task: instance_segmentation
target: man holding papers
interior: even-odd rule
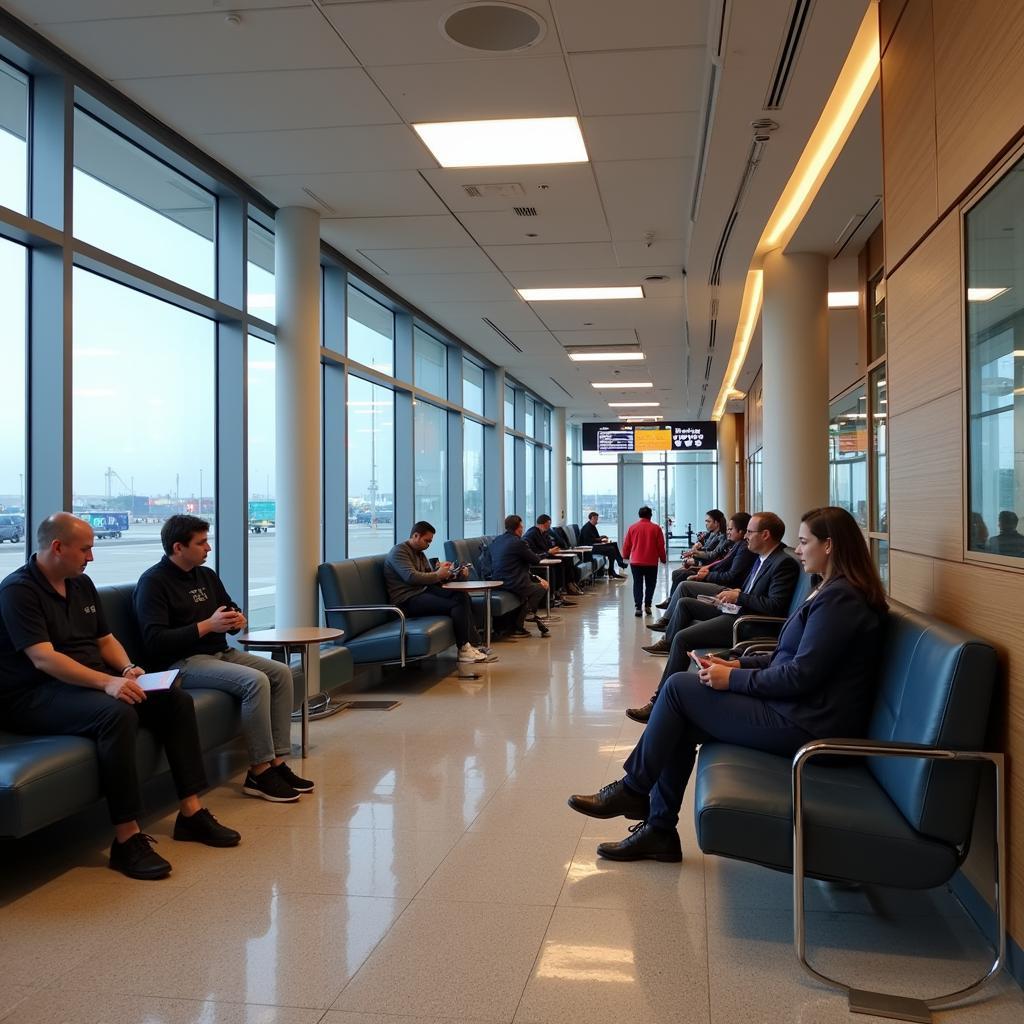
[[[172,866],[152,848],[153,839],[141,832],[138,823],[143,807],[134,749],[140,724],[153,731],[163,743],[181,806],[173,834],[175,839],[223,847],[238,845],[240,834],[220,824],[200,803],[197,794],[207,786],[192,699],[177,686],[146,693],[138,682],[144,670],[133,664],[107,626],[95,586],[84,571],[93,559],[93,530],[85,521],[62,511],[45,519],[38,528],[38,553],[0,582],[0,720],[13,731],[29,734],[62,734],[88,737],[96,743],[101,781],[116,833],[110,854],[110,867],[136,879],[159,879],[168,876]]]
[[[294,700],[294,680],[289,666],[230,648],[225,637],[246,627],[246,619],[226,591],[215,571],[204,564],[211,549],[208,539],[209,523],[192,515],[173,515],[163,524],[160,535],[165,556],[141,576],[134,593],[136,615],[153,668],[178,668],[184,688],[223,689],[241,702],[242,729],[249,751],[250,768],[242,788],[246,794],[275,802],[293,802],[314,789],[314,783],[294,774],[283,759],[291,752],[291,716]]]

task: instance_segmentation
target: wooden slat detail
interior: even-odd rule
[[[891,416],[898,415],[962,387],[962,344],[959,215],[954,210],[887,280],[886,309],[888,335],[893,338],[888,359],[888,410]]]
[[[879,35],[880,49],[884,53],[900,15],[908,0],[881,0],[879,7]]]
[[[962,427],[961,392],[957,391],[890,419],[890,493],[889,514],[891,546],[897,550],[956,561],[962,561],[963,498],[962,493]]]
[[[883,113],[883,150],[886,268],[893,268],[931,227],[938,218],[931,0],[909,0],[882,60],[881,77]]]
[[[934,82],[937,147],[937,188],[939,209],[945,209],[961,198],[996,155],[1020,132],[1024,121],[1024,3],[1001,0],[933,0],[934,40]]]

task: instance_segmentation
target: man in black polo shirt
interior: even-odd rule
[[[138,824],[143,808],[135,754],[136,731],[143,724],[161,739],[181,803],[174,829],[174,839],[224,847],[238,845],[240,834],[221,825],[200,803],[197,794],[207,786],[192,699],[179,688],[145,692],[136,681],[144,670],[132,664],[124,649],[109,630],[95,586],[84,573],[92,559],[93,530],[86,522],[62,511],[45,519],[38,528],[38,553],[0,583],[0,721],[12,731],[30,734],[62,734],[88,737],[96,743],[100,777],[115,829],[109,865],[133,878],[158,879],[168,876],[172,866],[152,848],[153,839],[141,832]]]

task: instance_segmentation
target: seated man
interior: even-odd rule
[[[294,682],[291,669],[285,664],[229,647],[225,634],[238,632],[246,627],[246,618],[231,599],[215,571],[204,565],[211,548],[208,542],[209,522],[191,515],[170,515],[160,530],[164,557],[141,576],[134,592],[134,609],[153,668],[178,668],[184,688],[219,689],[240,700],[242,731],[248,748],[250,767],[243,784],[243,793],[273,802],[294,802],[314,789],[314,783],[295,774],[283,759],[291,753],[291,717],[294,701]]]
[[[713,596],[723,590],[742,585],[757,559],[756,555],[750,551],[745,539],[747,526],[751,517],[748,513],[739,512],[729,519],[728,537],[731,545],[729,551],[723,558],[709,566],[703,566],[696,570],[691,579],[681,581],[675,585],[664,615],[648,627],[654,631],[665,632],[671,623],[676,607],[683,597],[695,597],[701,594]]]
[[[1024,556],[1024,536],[1018,530],[1019,517],[1011,510],[1003,510],[998,513],[998,534],[987,541],[987,550],[993,553],[1007,556],[1018,557]]]
[[[524,530],[522,517],[511,513],[504,520],[505,532],[492,542],[489,549],[492,565],[491,578],[502,581],[504,589],[518,596],[521,601],[517,614],[513,636],[530,636],[524,627],[528,612],[533,614],[530,620],[536,625],[542,638],[548,636],[549,630],[536,613],[548,587],[548,581],[531,576],[530,567],[540,563],[541,556],[532,551],[522,538]]]
[[[625,568],[626,564],[621,555],[618,544],[614,542],[610,542],[608,536],[599,534],[597,527],[600,515],[596,512],[590,512],[587,517],[588,521],[579,529],[579,540],[581,545],[591,547],[594,553],[605,556],[609,559],[608,577],[614,579],[626,579],[623,575],[617,573],[613,570],[616,564],[621,568]]]
[[[542,513],[536,520],[536,524],[524,533],[523,540],[534,552],[544,558],[557,558],[562,549],[551,529],[551,516]],[[562,591],[578,595],[582,592],[576,581],[576,571],[573,563],[568,559],[559,559],[560,565],[550,567],[550,578],[553,594],[559,597],[558,603],[570,607],[575,605],[561,597]]]
[[[762,512],[752,515],[746,537],[749,548],[758,558],[741,588],[720,591],[714,598],[715,604],[707,604],[691,597],[682,598],[677,607],[678,630],[671,637],[666,629],[665,639],[658,644],[643,648],[646,652],[669,657],[660,685],[649,703],[641,708],[627,709],[627,716],[636,721],[646,722],[665,679],[675,672],[685,671],[689,660],[688,651],[699,648],[714,647],[723,648],[731,646],[733,625],[737,616],[722,611],[721,604],[738,604],[741,612],[785,618],[800,574],[799,563],[787,554],[783,545],[784,523],[775,513]]]
[[[428,521],[418,521],[413,526],[409,539],[394,546],[386,557],[384,564],[384,575],[390,601],[409,616],[447,615],[452,619],[458,650],[458,662],[465,663],[489,661],[489,656],[474,646],[479,639],[473,617],[470,596],[466,591],[444,590],[441,583],[468,577],[469,569],[465,565],[456,575],[450,562],[440,562],[436,570],[432,569],[424,553],[432,543],[436,530]]]
[[[173,839],[226,848],[240,843],[239,833],[220,824],[200,803],[198,794],[207,786],[193,702],[181,688],[146,692],[136,680],[144,671],[131,662],[120,642],[110,633],[94,583],[83,573],[93,558],[93,530],[85,521],[62,511],[45,519],[37,529],[38,553],[0,582],[0,720],[12,731],[35,735],[71,735],[87,737],[96,743],[101,786],[106,797],[115,834],[110,853],[110,867],[133,878],[151,880],[168,877],[172,866],[152,848],[154,840],[139,829],[143,798],[136,763],[136,735],[141,724],[156,733],[164,747],[181,806],[173,830]]]

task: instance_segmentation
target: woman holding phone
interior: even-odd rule
[[[831,736],[857,737],[864,734],[873,701],[877,664],[886,609],[885,592],[857,522],[844,508],[825,507],[810,510],[802,517],[796,553],[806,571],[819,579],[804,604],[786,621],[774,653],[729,660],[713,657],[703,660],[698,671],[676,673],[667,680],[642,738],[625,763],[626,775],[592,795],[570,796],[569,805],[581,813],[597,818],[624,817],[640,821],[621,842],[600,843],[597,853],[607,859],[681,861],[681,850],[677,830],[678,814],[699,744],[719,740],[789,757],[810,740]]]

